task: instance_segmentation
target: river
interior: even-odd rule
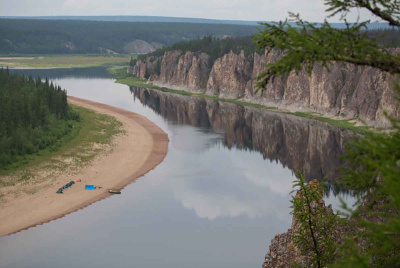
[[[308,180],[315,178],[320,180],[325,177],[328,182],[338,177],[338,167],[342,164],[338,157],[342,153],[345,142],[352,138],[352,133],[317,121],[250,108],[227,103],[136,88],[116,84],[104,68],[81,69],[13,70],[28,75],[47,77],[68,91],[69,95],[104,103],[139,113],[154,122],[168,134],[170,141],[168,154],[163,162],[149,173],[127,186],[120,195],[110,197],[60,219],[15,234],[0,238],[0,267],[126,267],[153,268],[157,267],[174,268],[235,268],[260,267],[271,240],[276,234],[286,231],[291,224],[290,205],[290,193],[295,170],[300,170]],[[340,189],[331,186],[327,202],[338,208],[338,194],[349,201],[353,199]]]

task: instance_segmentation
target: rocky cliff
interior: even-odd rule
[[[282,53],[278,51],[266,52],[261,55],[257,54],[245,56],[244,51],[238,55],[231,52],[217,59],[212,64],[205,53],[195,52],[168,51],[161,57],[149,57],[144,60],[138,60],[135,66],[128,68],[128,72],[142,79],[148,79],[156,85],[192,92],[197,92],[227,98],[241,98],[247,101],[294,111],[315,112],[327,116],[344,119],[356,119],[369,125],[380,126],[388,126],[389,124],[384,115],[385,111],[395,117],[400,118],[400,110],[396,100],[396,95],[392,88],[393,75],[368,67],[355,66],[350,64],[336,63],[330,66],[330,72],[317,63],[310,76],[304,71],[297,73],[293,72],[282,78],[278,78],[267,84],[264,90],[257,91],[254,80],[263,69],[266,63],[277,61]],[[155,68],[158,63],[161,68]],[[394,52],[399,53],[400,49]]]
[[[271,241],[269,250],[265,256],[265,259],[261,268],[279,268],[296,267],[296,264],[302,267],[314,267],[310,261],[312,255],[314,255],[312,251],[301,252],[299,248],[296,247],[294,240],[294,235],[299,233],[300,226],[298,222],[299,219],[293,216],[291,226],[287,232],[276,235]],[[318,211],[318,213],[313,216],[316,220],[323,215],[331,217],[335,217],[335,223],[332,227],[325,230],[325,235],[317,232],[313,234],[321,237],[330,237],[336,244],[340,245],[343,241],[344,235],[352,229],[350,227],[340,223],[334,213],[331,205],[326,206],[322,196],[317,200],[311,200],[311,211]],[[316,187],[319,183],[316,179],[309,182],[307,187]],[[297,191],[295,198],[301,197],[303,191]],[[324,246],[323,242],[318,246],[323,252]]]

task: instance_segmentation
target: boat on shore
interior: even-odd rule
[[[109,193],[114,194],[121,194],[121,191],[113,190],[108,190]]]

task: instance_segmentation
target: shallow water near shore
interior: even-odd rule
[[[338,176],[338,169],[342,163],[338,158],[346,142],[352,139],[353,133],[317,121],[244,107],[233,104],[136,88],[116,84],[104,68],[28,70],[12,70],[28,75],[47,77],[67,90],[69,95],[104,103],[141,114],[159,126],[168,134],[170,141],[168,154],[163,162],[153,170],[124,189],[121,195],[113,196],[60,219],[8,236],[0,238],[0,267],[156,267],[179,268],[194,267],[227,268],[260,267],[271,240],[277,233],[285,232],[291,225],[290,204],[290,193],[295,170],[300,170],[307,180],[314,179],[332,181]],[[352,198],[341,189],[332,187],[327,202],[337,208],[339,203],[336,193],[351,202]]]

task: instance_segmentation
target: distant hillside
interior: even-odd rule
[[[210,35],[216,37],[241,36],[253,34],[257,32],[256,26],[242,25],[184,23],[137,22],[88,21],[64,20],[22,19],[0,19],[0,54],[64,54],[95,53],[145,53],[150,52],[162,46],[168,46],[180,41],[186,40],[197,39],[201,37]]]
[[[138,60],[144,60],[149,57],[158,57],[162,56],[168,51],[195,52],[205,52],[209,57],[210,64],[214,63],[216,59],[228,53],[232,50],[235,54],[240,54],[243,49],[243,51],[245,56],[256,52],[261,53],[252,40],[252,36],[230,37],[222,39],[218,38],[214,38],[211,36],[206,36],[200,39],[196,39],[178,42],[170,46],[166,46],[155,50],[150,53],[138,56],[136,60],[131,60],[131,66],[135,65]],[[392,48],[400,47],[400,30],[394,29],[377,29],[368,31],[368,35],[374,38],[377,38],[379,43],[385,47]]]
[[[144,60],[149,57],[160,57],[164,55],[168,51],[181,51],[183,55],[186,51],[194,52],[201,52],[205,53],[209,56],[208,60],[208,64],[212,65],[216,59],[228,53],[232,50],[234,53],[239,54],[243,51],[245,56],[252,54],[256,52],[260,52],[252,40],[251,36],[238,37],[226,38],[222,39],[214,38],[210,36],[207,36],[200,39],[196,39],[188,41],[183,41],[176,43],[171,46],[160,48],[151,53],[144,55],[140,55],[136,60],[132,60],[130,64],[131,66],[135,65],[138,60]]]
[[[154,22],[177,23],[189,23],[212,24],[225,24],[246,25],[250,25],[254,26],[259,24],[257,21],[230,20],[205,19],[199,18],[190,18],[174,17],[152,16],[45,16],[29,17],[5,16],[1,17],[0,18],[26,19],[31,19],[54,20],[74,20],[97,21],[103,21],[126,22]]]
[[[155,16],[42,16],[30,17],[24,16],[20,17],[14,16],[0,16],[0,18],[27,19],[55,20],[73,20],[96,21],[103,21],[126,22],[152,22],[175,23],[180,23],[215,24],[247,25],[258,26],[260,21],[231,20],[206,19],[200,18],[171,17]],[[369,23],[369,29],[388,28],[388,23]],[[346,24],[342,23],[332,23],[332,25],[338,28],[344,28]]]
[[[123,53],[143,54],[150,53],[164,46],[169,46],[177,42],[198,39],[208,35],[219,38],[248,36],[257,32],[256,22],[245,21],[212,20],[204,19],[136,16],[98,16],[96,17],[41,17],[34,19],[25,18],[13,19],[0,19],[0,54],[4,55],[15,54],[72,54],[95,53],[106,53],[110,54]],[[386,24],[370,24],[370,29],[384,28]],[[387,41],[388,44],[393,43],[392,39]],[[344,24],[336,24],[338,28]]]

